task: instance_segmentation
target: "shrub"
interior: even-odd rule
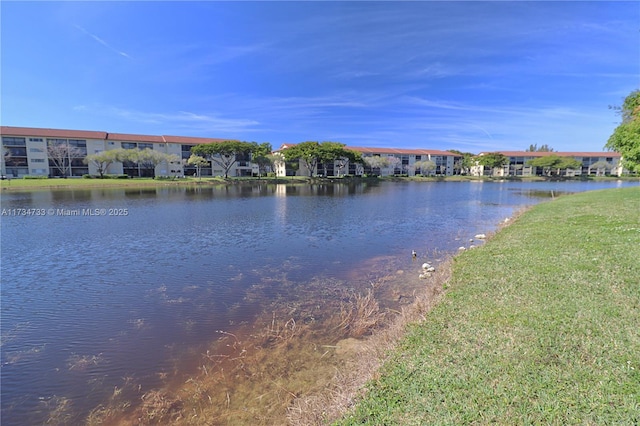
[[[23,179],[48,179],[48,176],[44,176],[30,175],[26,175],[28,176],[24,176]]]

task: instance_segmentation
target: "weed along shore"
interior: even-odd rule
[[[408,326],[405,335],[388,357],[377,376],[366,385],[366,393],[335,425],[514,424],[637,424],[640,420],[640,236],[640,188],[620,188],[565,196],[534,206],[493,237],[484,247],[460,253],[453,262],[452,275],[438,304],[419,322]]]

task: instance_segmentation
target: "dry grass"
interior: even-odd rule
[[[362,394],[365,384],[374,377],[390,351],[404,335],[407,325],[423,320],[426,314],[436,303],[444,285],[450,277],[451,261],[444,261],[432,276],[425,280],[425,291],[417,294],[412,304],[403,308],[399,314],[385,327],[377,330],[369,337],[356,343],[357,347],[351,349],[350,353],[356,355],[350,357],[337,369],[333,378],[326,387],[317,392],[296,398],[288,409],[287,419],[289,424],[302,426],[323,425],[338,419],[352,407],[357,397]],[[373,292],[369,292],[366,296],[360,296],[361,313],[365,314],[364,320],[354,322],[370,323],[373,304],[370,299]]]
[[[374,290],[370,288],[365,295],[357,294],[353,296],[348,302],[342,302],[340,309],[340,322],[339,327],[352,337],[358,338],[367,334],[382,323],[387,313],[380,311],[380,307],[374,296]]]
[[[179,382],[169,380],[162,389],[143,390],[131,381],[116,389],[107,401],[92,411],[84,422],[89,425],[140,425],[155,424],[178,425],[225,425],[322,424],[337,417],[350,407],[366,381],[370,379],[383,361],[387,353],[403,334],[405,325],[421,319],[432,305],[447,277],[448,266],[443,265],[427,280],[417,280],[419,264],[415,264],[415,277],[401,274],[393,267],[382,274],[362,282],[360,292],[341,281],[313,279],[295,292],[297,300],[290,300],[296,283],[282,283],[282,291],[288,296],[274,302],[251,324],[237,325],[232,331],[217,330],[218,339],[202,355],[195,374]],[[70,359],[69,366],[74,368],[89,367],[101,359],[81,356]],[[420,288],[412,296],[410,288]],[[398,309],[382,308],[384,304]],[[412,299],[413,304],[401,305]]]
[[[143,424],[166,424],[178,420],[182,417],[182,402],[164,392],[155,390],[145,393],[142,397],[142,406],[137,410],[140,414],[138,421]]]
[[[73,418],[72,406],[72,402],[69,398],[55,396],[50,400],[45,402],[49,411],[49,415],[45,424],[50,425],[57,425],[70,424]]]

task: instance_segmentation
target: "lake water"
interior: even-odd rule
[[[418,251],[420,260],[455,252],[476,234],[495,230],[499,222],[525,206],[562,193],[634,185],[638,182],[435,182],[362,183],[350,184],[287,185],[266,184],[135,189],[107,189],[4,192],[1,196],[1,279],[2,361],[1,367],[2,425],[43,424],[62,398],[74,406],[67,423],[76,424],[124,383],[132,381],[145,390],[162,385],[168,371],[177,376],[190,365],[188,358],[215,339],[217,329],[232,332],[237,325],[248,323],[275,298],[298,297],[312,278],[330,279],[355,288],[366,286],[371,273],[385,264],[417,274],[419,267],[411,258],[411,250]],[[30,216],[18,209],[32,209]]]

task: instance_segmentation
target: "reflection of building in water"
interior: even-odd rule
[[[278,223],[283,229],[286,225],[287,221],[287,184],[277,184],[274,192],[275,196],[275,217]]]

